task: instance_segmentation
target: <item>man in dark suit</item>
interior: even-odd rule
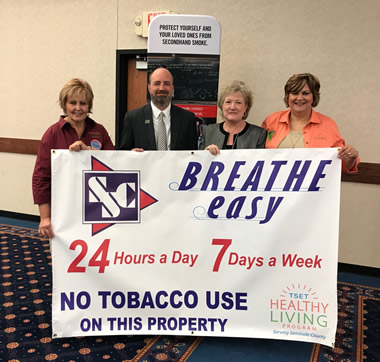
[[[197,150],[197,135],[195,114],[176,106],[171,103],[174,90],[173,78],[171,73],[165,68],[157,68],[150,75],[148,84],[148,88],[151,98],[151,102],[135,110],[127,112],[124,119],[124,126],[120,146],[120,150],[133,150],[137,151],[150,150]]]

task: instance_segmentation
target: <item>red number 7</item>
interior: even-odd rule
[[[220,264],[224,255],[228,248],[231,244],[232,243],[232,239],[213,239],[212,241],[212,245],[222,245],[222,247],[217,256],[215,262],[213,269],[213,272],[218,272],[219,270]]]

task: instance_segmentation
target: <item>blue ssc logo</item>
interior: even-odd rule
[[[140,175],[139,171],[109,171],[105,172],[97,171],[83,171],[83,219],[84,223],[136,223],[140,222]]]

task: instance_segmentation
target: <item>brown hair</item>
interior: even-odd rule
[[[298,92],[307,84],[313,96],[313,100],[312,107],[316,107],[319,103],[320,97],[320,83],[317,77],[316,77],[310,73],[303,73],[299,74],[295,74],[291,76],[285,85],[284,88],[285,93],[284,98],[285,105],[289,108],[288,98],[290,93],[294,92]]]

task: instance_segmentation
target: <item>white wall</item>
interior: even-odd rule
[[[91,84],[95,94],[93,118],[104,125],[114,139],[115,121],[116,49],[145,49],[148,42],[135,34],[134,18],[144,11],[171,10],[185,14],[213,15],[218,19],[222,26],[221,86],[234,79],[244,80],[254,91],[255,99],[249,121],[259,125],[268,114],[283,109],[283,85],[293,73],[312,72],[321,80],[321,101],[317,110],[334,118],[347,142],[359,148],[362,161],[380,163],[380,154],[377,150],[380,122],[377,107],[380,96],[380,69],[378,62],[380,55],[380,2],[376,0],[305,0],[301,2],[297,0],[237,0],[231,3],[213,0],[194,2],[186,0],[147,1],[113,0],[0,0],[0,137],[40,139],[47,127],[57,120],[61,112],[57,103],[58,93],[65,82],[74,77],[83,78]],[[342,183],[340,261],[349,263],[380,267],[377,237],[380,233],[379,212],[380,186],[373,185]],[[0,210],[38,215],[37,207],[32,204],[31,179],[35,156],[0,153],[0,186],[3,191],[0,201]]]
[[[47,127],[57,121],[62,111],[57,104],[59,92],[66,81],[74,77],[84,78],[92,85],[95,96],[94,103],[94,118],[106,126],[110,133],[114,135],[115,81],[116,74],[115,59],[117,43],[117,0],[71,0],[67,1],[47,0],[0,0],[0,110],[1,136],[23,138],[40,139]]]

